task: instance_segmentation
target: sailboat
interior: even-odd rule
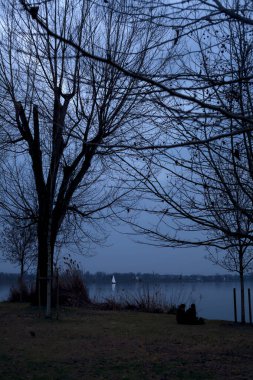
[[[112,284],[116,284],[116,281],[114,275],[112,277]]]

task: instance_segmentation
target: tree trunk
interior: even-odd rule
[[[47,223],[38,223],[38,255],[37,270],[36,289],[35,304],[40,304],[46,307],[47,293],[47,276],[48,270],[47,266],[48,262],[48,246],[47,242],[48,228]]]
[[[54,251],[55,241],[57,233],[52,235],[52,223],[49,218],[45,218],[45,220],[38,224],[38,255],[37,272],[36,291],[35,304],[39,304],[46,307],[46,316],[49,317],[51,316],[52,297],[52,283],[53,273]]]
[[[20,302],[24,301],[23,300],[23,290],[24,286],[23,282],[24,272],[24,260],[22,257],[20,264],[20,273],[19,282],[20,298]]]
[[[241,323],[244,324],[245,324],[245,301],[244,284],[244,273],[242,261],[242,258],[240,258],[240,283],[241,301]]]
[[[53,252],[54,252],[53,248],[55,248],[51,244],[52,221],[52,216],[51,218],[50,216],[48,226],[47,247],[47,289],[46,310],[46,316],[47,318],[51,318],[52,314],[52,292],[53,272]]]

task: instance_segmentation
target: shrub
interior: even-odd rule
[[[24,283],[14,286],[13,285],[10,289],[10,291],[8,299],[9,302],[30,302],[31,298],[31,289],[28,288],[27,284],[23,282]]]
[[[125,309],[125,305],[123,303],[116,301],[114,297],[107,297],[104,301],[103,303],[97,303],[97,307],[98,305],[100,309],[107,310],[123,310]]]
[[[138,293],[130,297],[125,300],[127,309],[135,309],[140,311],[156,313],[163,313],[169,311],[169,306],[167,302],[166,295],[162,291],[160,287],[155,287],[150,290],[149,284],[141,288]]]
[[[106,298],[104,302],[99,304],[102,309],[111,310],[133,310],[145,312],[160,313],[176,313],[176,304],[168,301],[166,295],[161,289],[161,288],[156,286],[151,288],[147,285],[139,290],[137,294],[133,295],[126,295],[122,296],[117,299],[114,297],[110,297]]]
[[[66,270],[66,271],[59,275],[59,303],[60,305],[77,307],[81,307],[91,302],[90,300],[88,292],[82,272],[75,268],[71,268]],[[56,302],[57,284],[55,284],[54,291],[54,305]]]

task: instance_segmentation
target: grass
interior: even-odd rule
[[[164,314],[141,313],[126,311],[102,311],[89,308],[61,310],[60,320],[47,320],[42,317],[38,319],[38,310],[25,304],[18,304],[0,303],[0,380],[19,380],[23,379],[40,380],[104,379],[117,380],[138,380],[143,379],[165,380],[181,379],[185,380],[232,379],[250,379],[253,371],[253,328],[249,326],[237,326],[219,321],[209,321],[203,326],[176,325],[175,316]],[[35,337],[31,335],[31,331],[35,333]]]

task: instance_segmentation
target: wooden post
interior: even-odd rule
[[[249,321],[251,325],[252,323],[252,316],[251,301],[251,295],[250,288],[248,288],[248,298],[249,314]]]
[[[233,292],[234,306],[234,320],[236,324],[237,322],[237,311],[236,296],[236,288],[233,288]]]

